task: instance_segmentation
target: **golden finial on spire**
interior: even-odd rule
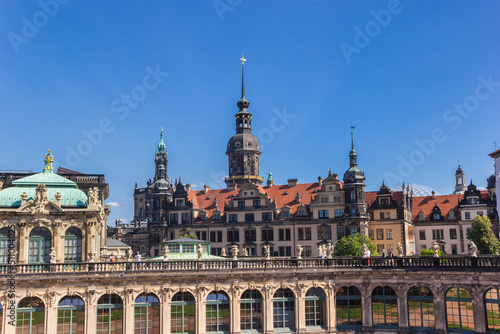
[[[43,171],[43,172],[50,171],[48,172],[53,172],[53,163],[54,159],[52,153],[51,155],[51,150],[49,149],[47,154],[46,155],[44,160],[45,164]]]
[[[242,52],[242,57],[239,59],[242,61],[242,65],[244,65],[244,62],[247,61],[244,57]]]

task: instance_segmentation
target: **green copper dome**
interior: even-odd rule
[[[160,141],[157,146],[158,153],[159,152],[165,152],[166,148],[166,146],[163,140],[163,129],[161,129],[161,132]]]
[[[76,183],[61,176],[54,173],[52,165],[53,161],[53,157],[50,151],[45,158],[45,167],[41,173],[36,174],[16,180],[12,182],[13,186],[0,191],[0,207],[19,207],[22,201],[21,196],[24,192],[27,196],[26,201],[34,200],[36,195],[36,190],[42,182],[47,190],[48,201],[57,202],[56,195],[58,192],[61,196],[60,202],[62,207],[87,207],[88,198],[86,194],[78,188]]]

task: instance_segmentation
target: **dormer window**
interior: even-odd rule
[[[455,219],[455,212],[452,210],[450,210],[449,215],[449,219],[451,220]]]
[[[424,220],[425,220],[424,212],[422,211],[420,211],[419,214],[419,220],[423,221]]]
[[[176,202],[176,206],[179,207],[183,206],[184,202],[184,200],[182,199],[177,199]]]
[[[440,215],[438,214],[434,214],[434,220],[440,220]]]

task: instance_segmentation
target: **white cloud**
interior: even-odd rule
[[[120,207],[120,204],[117,202],[110,202],[106,203],[106,204],[112,207]]]

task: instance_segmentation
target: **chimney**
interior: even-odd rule
[[[210,186],[206,185],[204,185],[204,193],[207,194],[209,189],[210,189]]]
[[[298,179],[288,179],[287,182],[288,182],[288,186],[290,187],[294,187],[298,185]]]
[[[321,187],[322,187],[323,183],[323,179],[320,175],[318,178],[318,186]]]
[[[191,184],[186,184],[185,187],[186,191],[189,192],[190,192]]]
[[[434,189],[431,193],[432,195],[432,199],[435,199],[435,193]]]

